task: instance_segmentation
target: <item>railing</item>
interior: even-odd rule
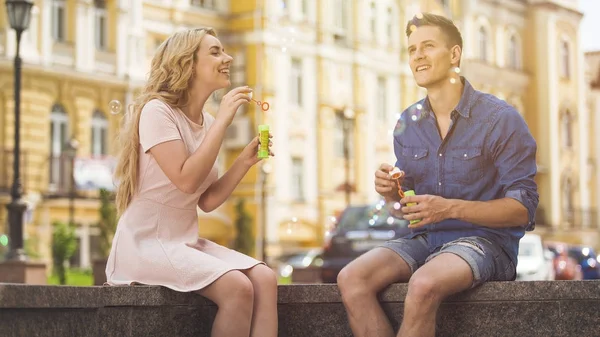
[[[52,197],[62,197],[69,196],[72,190],[72,172],[73,174],[72,158],[64,154],[54,156],[50,156],[48,161],[49,169],[48,189],[47,194]],[[73,188],[73,193],[77,193],[76,192]]]

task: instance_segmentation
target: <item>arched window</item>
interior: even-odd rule
[[[568,148],[572,148],[573,144],[573,137],[572,133],[573,125],[573,116],[568,108],[562,117],[561,126],[562,124],[562,131],[563,147]]]
[[[517,34],[512,34],[509,39],[508,44],[507,52],[508,52],[507,58],[508,60],[508,66],[511,68],[516,69],[520,69],[520,50],[519,41],[516,35]]]
[[[482,61],[487,61],[488,59],[487,51],[488,35],[486,28],[484,26],[480,26],[478,33],[479,58]]]
[[[100,110],[95,110],[92,117],[91,124],[91,152],[92,156],[102,156],[107,154],[107,143],[108,121],[104,114]]]
[[[561,73],[564,78],[569,78],[570,76],[570,61],[569,42],[565,40],[564,40],[561,45]]]
[[[50,178],[50,185],[59,184],[61,179],[60,166],[61,168],[61,155],[69,138],[68,134],[69,132],[69,117],[63,106],[59,104],[55,104],[52,108],[50,116]]]

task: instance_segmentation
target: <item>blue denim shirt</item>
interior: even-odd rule
[[[521,115],[512,106],[492,95],[475,90],[463,77],[464,88],[459,104],[452,113],[452,121],[446,138],[442,140],[438,131],[436,118],[426,98],[416,103],[404,111],[396,125],[394,136],[394,149],[397,160],[395,165],[407,173],[402,186],[404,190],[414,189],[417,194],[428,194],[455,199],[485,201],[507,197],[512,198],[522,203],[528,210],[528,222],[516,227],[494,229],[455,219],[451,219],[410,230],[408,238],[427,232],[431,252],[446,243],[462,237],[473,236],[483,237],[501,246],[516,265],[519,241],[526,231],[534,230],[534,217],[539,200],[535,181],[537,145]]]

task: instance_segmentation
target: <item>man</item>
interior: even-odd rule
[[[526,230],[532,230],[538,201],[537,187],[534,178],[536,171],[536,144],[523,119],[513,107],[492,95],[476,91],[464,77],[458,76],[462,49],[462,37],[456,26],[446,18],[430,14],[419,14],[407,24],[409,63],[417,84],[427,89],[427,97],[403,112],[394,137],[396,166],[406,173],[400,178],[403,191],[414,189],[417,195],[400,199],[396,184],[389,176],[392,165],[382,164],[375,174],[375,190],[390,203],[400,202],[403,219],[420,221],[410,225],[411,233],[403,238],[391,241],[364,254],[345,267],[338,276],[338,283],[354,336],[393,336],[394,332],[377,299],[376,294],[394,282],[408,282],[408,291],[405,301],[403,320],[397,335],[404,337],[426,337],[435,335],[436,313],[443,299],[450,295],[479,285],[487,281],[515,280],[519,240]]]

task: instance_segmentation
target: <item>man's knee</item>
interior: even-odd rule
[[[406,300],[415,303],[428,303],[432,302],[441,301],[442,296],[438,290],[440,290],[434,279],[430,277],[424,273],[420,273],[417,271],[411,278],[408,284],[408,290]]]

